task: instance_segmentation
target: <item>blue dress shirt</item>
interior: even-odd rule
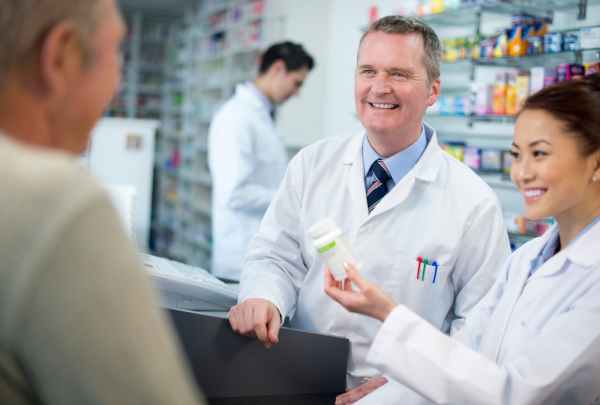
[[[531,267],[530,274],[532,274],[548,260],[553,256],[556,250],[558,239],[559,241],[559,234],[558,227],[556,227],[553,232],[550,238],[542,250],[539,256],[531,261]],[[598,217],[585,227],[575,238],[569,245],[574,244],[579,238],[600,221],[600,215]]]
[[[373,182],[373,173],[371,169],[372,164],[378,159],[382,159],[391,175],[391,177],[386,184],[388,192],[389,193],[395,186],[415,165],[419,160],[429,143],[425,134],[425,129],[423,125],[419,139],[407,148],[388,158],[382,158],[374,151],[369,142],[365,132],[363,143],[363,160],[365,180],[365,189],[367,190]]]

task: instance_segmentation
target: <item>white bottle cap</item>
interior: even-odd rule
[[[317,239],[325,235],[335,229],[336,226],[334,221],[331,217],[327,217],[320,221],[319,221],[310,227],[307,232],[312,239]]]

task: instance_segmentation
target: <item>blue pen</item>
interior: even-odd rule
[[[435,282],[435,281],[437,274],[438,265],[436,261],[435,261],[430,265],[435,266],[435,271],[433,281],[434,284]]]

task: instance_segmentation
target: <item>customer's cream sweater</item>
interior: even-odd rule
[[[73,160],[65,155],[20,145],[0,133],[0,404],[194,404],[203,403],[193,383],[164,315],[160,311],[136,254],[121,227],[115,212],[99,186],[73,165]]]

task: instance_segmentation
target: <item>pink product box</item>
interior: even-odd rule
[[[486,84],[479,84],[477,87],[476,105],[476,109],[475,113],[480,116],[492,114],[493,100],[493,86]]]

